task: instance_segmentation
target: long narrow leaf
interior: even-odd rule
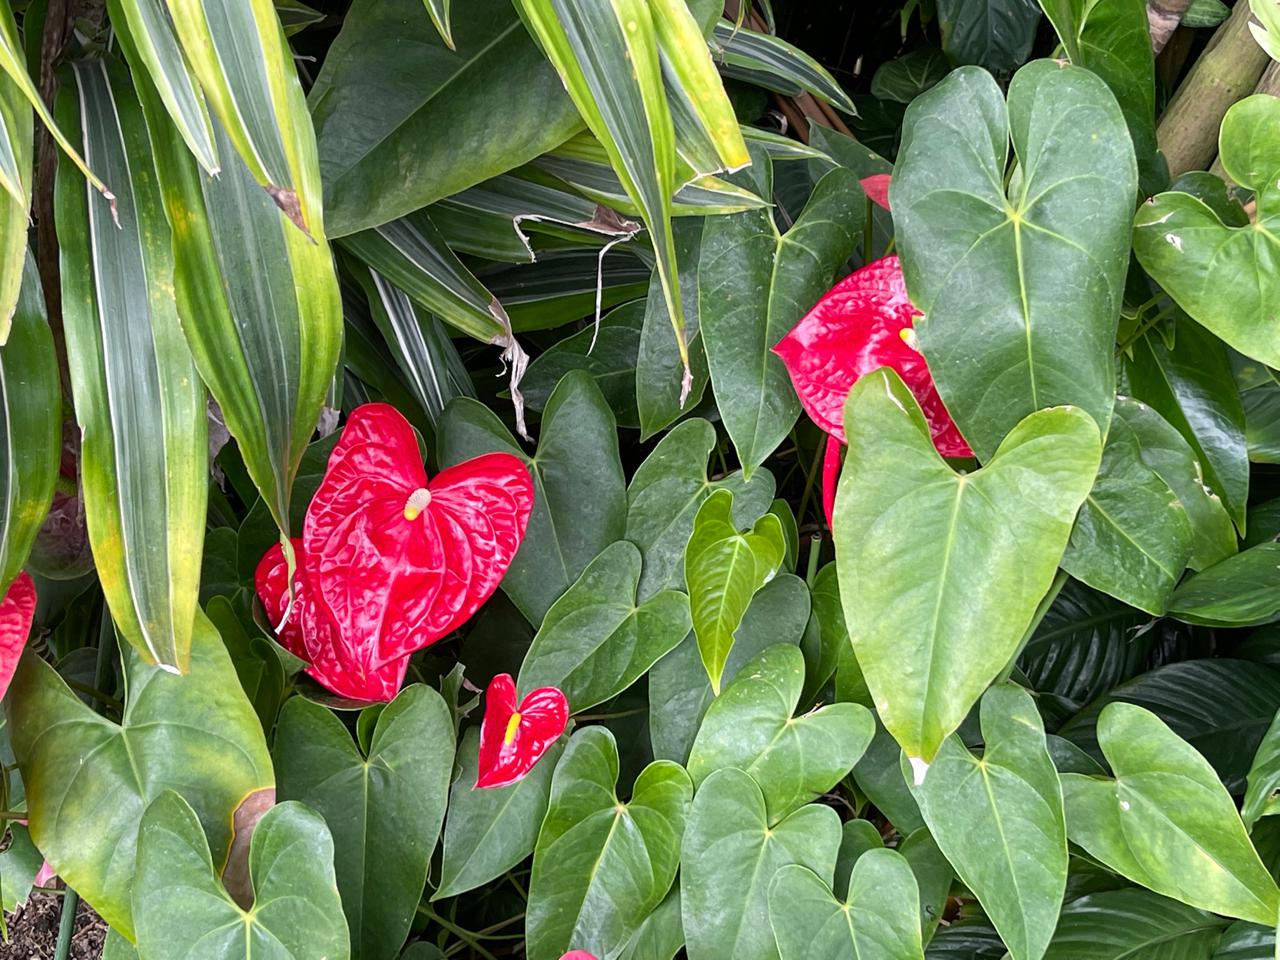
[[[89,536],[106,600],[121,632],[148,660],[174,672],[186,670],[197,600],[208,488],[206,398],[181,329],[172,292],[174,281],[171,239],[152,165],[153,146],[127,75],[120,65],[99,60],[74,64],[74,84],[59,95],[59,116],[71,126],[80,112],[85,155],[119,187],[119,228],[113,222],[108,202],[91,191],[70,163],[60,165],[56,191],[56,222],[61,243],[64,323],[76,413],[82,434],[81,475]]]
[[[714,55],[726,75],[751,81],[772,90],[789,95],[807,92],[825,101],[845,113],[856,116],[857,112],[848,95],[828,71],[807,54],[780,38],[746,29],[737,29],[730,23],[722,21],[716,23],[713,42],[719,48]]]
[[[219,178],[203,177],[178,138],[158,94],[143,74],[134,74],[153,139],[165,210],[174,229],[177,299],[185,333],[201,375],[222,410],[228,430],[237,441],[248,471],[284,537],[290,535],[290,495],[300,460],[315,429],[337,366],[342,334],[340,295],[330,251],[318,215],[311,218],[313,241],[288,224],[239,159],[219,123],[214,123],[217,147],[226,164]],[[291,91],[292,109],[302,110],[301,92]]]
[[[0,540],[0,594],[21,569],[49,508],[59,467],[61,451],[61,388],[53,340],[47,322],[39,278],[30,254],[25,255],[21,290],[9,340],[0,350]]]
[[[314,137],[307,114],[295,106],[301,91],[290,52],[272,0],[166,0],[180,43],[209,103],[253,177],[299,228],[315,237],[320,226],[318,173],[313,179],[306,168],[314,152]]]
[[[169,13],[162,0],[110,0],[109,5],[112,25],[136,70],[144,69],[148,72],[176,127],[204,170],[211,175],[218,174],[220,166],[213,133],[203,95],[191,74],[177,40]]]
[[[450,20],[450,0],[424,0],[427,11],[441,38],[451,50],[456,49],[452,35]]]
[[[0,197],[0,345],[6,341],[22,285],[27,246],[27,232],[32,196],[33,138],[33,117],[30,105],[20,86],[8,74],[0,73],[0,185],[4,192]]]

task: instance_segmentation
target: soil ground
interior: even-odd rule
[[[8,943],[0,942],[0,960],[53,960],[58,936],[61,902],[61,896],[38,892],[33,894],[27,903],[5,917],[9,933]],[[81,902],[77,915],[70,955],[71,960],[99,960],[107,926],[90,907]]]

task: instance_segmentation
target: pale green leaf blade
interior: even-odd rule
[[[170,670],[185,670],[197,600],[208,482],[205,393],[181,327],[173,296],[174,270],[170,231],[151,164],[154,150],[135,94],[121,65],[100,60],[76,64],[73,84],[60,95],[59,114],[73,121],[77,112],[84,117],[83,144],[90,163],[108,172],[120,192],[118,212],[90,188],[69,163],[60,167],[55,202],[63,263],[62,290],[72,388],[82,436],[81,478],[89,537],[112,615],[127,641]]]
[[[0,347],[0,490],[0,590],[4,590],[23,567],[49,508],[61,462],[62,440],[61,389],[54,343],[46,318],[42,291],[34,261],[24,246],[23,282],[7,343]]]
[[[553,685],[565,694],[573,714],[615,697],[633,684],[688,634],[691,626],[688,596],[675,590],[663,590],[637,605],[637,590],[641,573],[641,553],[631,542],[619,541],[604,549],[586,568],[577,581],[551,606],[523,661],[516,687],[524,691]]]
[[[418,683],[402,690],[390,704],[378,710],[367,752],[358,747],[341,721],[326,708],[297,696],[288,701],[280,714],[273,744],[281,800],[299,800],[324,817],[334,841],[333,863],[352,942],[352,958],[392,960],[403,945],[426,881],[428,867],[443,820],[454,756],[454,724],[452,712],[438,693]]]
[[[1280,710],[1268,728],[1257,750],[1247,777],[1247,787],[1241,809],[1241,817],[1247,829],[1251,829],[1260,817],[1272,815],[1280,810],[1276,805],[1277,793],[1280,789]]]
[[[220,867],[230,848],[232,816],[241,803],[275,787],[272,767],[260,722],[243,692],[220,636],[202,613],[197,613],[188,674],[183,678],[146,664],[132,648],[123,650],[128,696],[122,723],[108,721],[86,706],[49,665],[29,651],[19,666],[6,700],[15,756],[23,773],[32,837],[51,864],[114,927],[129,935],[134,931],[130,899],[139,824],[147,805],[168,788],[178,791],[197,810]]]
[[[450,790],[444,833],[440,885],[431,898],[437,900],[462,894],[501,876],[532,854],[548,804],[552,777],[565,743],[561,739],[550,747],[529,774],[510,786],[498,788],[477,788],[479,728],[473,726],[464,733],[459,749],[460,771]]]
[[[684,946],[684,936],[681,913],[681,897],[678,883],[658,908],[647,916],[639,929],[619,956],[619,960],[673,960]]]
[[[1080,408],[1057,408],[1029,415],[1011,432],[982,471],[958,476],[935,451],[921,409],[896,374],[882,369],[856,382],[845,408],[846,432],[851,442],[836,500],[834,524],[839,580],[846,621],[859,662],[883,722],[910,757],[930,761],[946,736],[955,730],[983,691],[1012,657],[1054,577],[1076,512],[1090,488],[1100,457],[1098,429]],[[902,673],[903,661],[921,665],[919,673]]]
[[[4,192],[0,197],[0,290],[0,345],[7,339],[24,283],[24,262],[27,256],[27,237],[33,188],[34,128],[31,105],[22,86],[7,73],[0,71],[0,186]],[[0,47],[10,42],[9,24],[4,18],[12,16],[7,10],[0,10]]]
[[[1098,728],[1098,740],[1116,778],[1112,780],[1067,773],[1063,780],[1070,839],[1112,869],[1154,891],[1202,909],[1271,925],[1280,909],[1280,891],[1253,848],[1231,798],[1206,760],[1149,711],[1131,704],[1113,703],[1103,711]]]
[[[1169,604],[1169,614],[1185,622],[1210,626],[1243,627],[1273,622],[1280,618],[1280,543],[1274,541],[1261,543],[1224,560],[1184,580],[1174,593]]]
[[[1005,434],[1029,412],[1059,404],[1080,405],[1106,433],[1115,391],[1114,340],[1127,267],[1131,212],[1137,196],[1136,165],[1122,114],[1104,83],[1089,71],[1044,60],[1023,67],[1010,85],[1008,107],[992,75],[973,67],[958,69],[910,105],[904,122],[903,141],[889,192],[908,291],[923,315],[916,324],[920,344],[944,402],[981,460],[989,459]],[[1010,138],[1020,165],[1005,189],[1006,163]]]
[[[797,647],[781,644],[770,647],[741,667],[738,677],[710,704],[693,745],[687,766],[696,787],[718,769],[733,767],[747,772],[762,788],[770,824],[823,795],[851,771],[873,736],[875,727],[870,711],[858,704],[836,703],[795,717],[804,680],[804,659]]]
[[[680,846],[693,788],[684,769],[668,761],[655,761],[639,773],[630,802],[622,803],[616,794],[619,758],[613,735],[601,726],[583,728],[571,738],[553,776],[549,806],[535,847],[526,924],[529,960],[555,960],[570,949],[583,949],[601,956],[618,952],[638,929],[646,916],[660,905],[674,881],[680,858]]]
[[[250,909],[242,909],[224,888],[216,872],[201,823],[192,807],[178,794],[167,790],[151,803],[141,821],[134,898],[139,960],[163,960],[176,956],[214,955],[259,960],[304,956],[346,960],[350,955],[332,865],[334,848],[328,829],[319,814],[296,802],[283,803],[268,810],[254,828],[249,853],[249,868],[256,897]]]
[[[825,884],[832,878],[841,834],[839,819],[833,808],[812,804],[803,807],[771,828],[768,823],[764,798],[754,780],[740,769],[728,768],[710,775],[696,793],[681,847],[682,912],[689,960],[778,960],[779,955],[769,920],[768,893],[775,874],[792,863],[807,867]]]
[[[1007,683],[991,687],[980,702],[984,749],[980,758],[973,755],[956,736],[949,737],[920,785],[912,790],[933,836],[968,888],[974,892],[1006,942],[1013,960],[1041,960],[1057,921],[1067,877],[1068,858],[1061,783],[1046,745],[1042,721],[1029,694],[1015,685]]]
[[[915,879],[906,861],[895,850],[873,849],[860,856],[854,864],[847,898],[840,900],[814,872],[798,864],[781,868],[771,882],[769,893],[769,914],[781,960],[843,960],[850,957],[889,960],[924,960],[918,914],[918,895]]]

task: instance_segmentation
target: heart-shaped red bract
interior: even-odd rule
[[[372,643],[374,667],[398,660],[448,634],[468,618],[494,593],[523,540],[535,493],[527,470],[519,458],[503,453],[486,454],[445,470],[428,482],[412,428],[400,413],[387,404],[367,404],[353,411],[306,514],[303,531],[306,576],[316,600],[346,642]]]
[[[832,435],[827,435],[822,467],[822,497],[824,513],[828,526],[832,526],[833,517],[838,478],[842,464],[844,445]]]
[[[898,257],[884,257],[851,274],[830,290],[772,350],[784,361],[803,406],[817,425],[843,443],[847,442],[842,421],[844,403],[855,380],[881,367],[893,368],[920,402],[939,453],[947,457],[970,457],[973,453],[958,430],[938,394],[924,357],[914,345],[913,320],[921,313],[910,303]]]
[[[572,950],[562,955],[561,960],[598,960],[595,956],[587,951],[579,950]]]
[[[339,696],[362,701],[390,701],[397,695],[407,670],[408,656],[383,664],[376,664],[375,648],[372,643],[346,642],[314,599],[314,592],[305,576],[302,540],[295,537],[292,541],[298,563],[295,573],[293,606],[289,606],[287,566],[282,546],[277,543],[264,554],[255,571],[256,591],[271,622],[278,625],[277,638],[286,649],[309,664],[306,672],[324,687]]]
[[[888,194],[891,178],[890,174],[876,174],[860,180],[860,185],[867,197],[879,206],[886,210],[890,210],[889,198]]]
[[[517,705],[515,682],[509,674],[499,674],[488,685],[479,747],[477,788],[494,788],[507,786],[523,778],[556,739],[564,732],[569,716],[568,702],[563,692],[554,687],[539,688],[531,692]]]
[[[0,603],[0,698],[4,695],[11,681],[28,639],[36,607],[37,598],[34,584],[30,576],[24,570],[14,579]]]

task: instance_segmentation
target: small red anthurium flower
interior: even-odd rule
[[[894,369],[919,401],[931,431],[935,446],[944,457],[969,457],[973,454],[940,398],[926,362],[917,345],[912,322],[920,313],[909,301],[899,259],[894,255],[874,262],[844,278],[830,290],[772,350],[784,361],[803,407],[816,424],[842,444],[847,442],[843,424],[843,406],[853,384],[861,377],[883,366]],[[823,477],[834,477],[835,457],[829,447]]]
[[[299,566],[295,572],[293,605],[289,605],[286,559],[280,544],[273,545],[262,557],[255,572],[255,588],[271,622],[278,625],[277,638],[288,651],[308,662],[307,673],[328,690],[340,696],[360,701],[391,701],[398,693],[407,669],[408,656],[383,664],[376,663],[376,650],[372,643],[344,642],[336,628],[315,602],[314,593],[305,576],[302,540],[296,537],[292,541]]]
[[[579,950],[572,950],[562,955],[561,960],[598,960],[595,956],[587,951]]]
[[[564,732],[569,716],[568,702],[563,692],[554,687],[539,688],[529,693],[517,706],[515,681],[506,673],[494,677],[488,686],[480,739],[477,788],[494,788],[507,786],[520,780],[529,772],[551,744]]]
[[[37,598],[34,584],[30,576],[25,571],[19,573],[0,602],[0,698],[4,695],[11,681],[28,639],[36,607]]]
[[[302,540],[306,575],[318,606],[326,613],[345,643],[373,644],[373,668],[393,662],[441,638],[472,616],[497,588],[521,545],[533,503],[533,484],[521,460],[507,453],[487,454],[448,468],[429,481],[409,422],[391,406],[377,403],[360,406],[352,413],[305,517]]]
[[[890,209],[888,193],[892,175],[886,174],[876,174],[860,180],[860,185],[867,197],[880,207],[886,210]]]

